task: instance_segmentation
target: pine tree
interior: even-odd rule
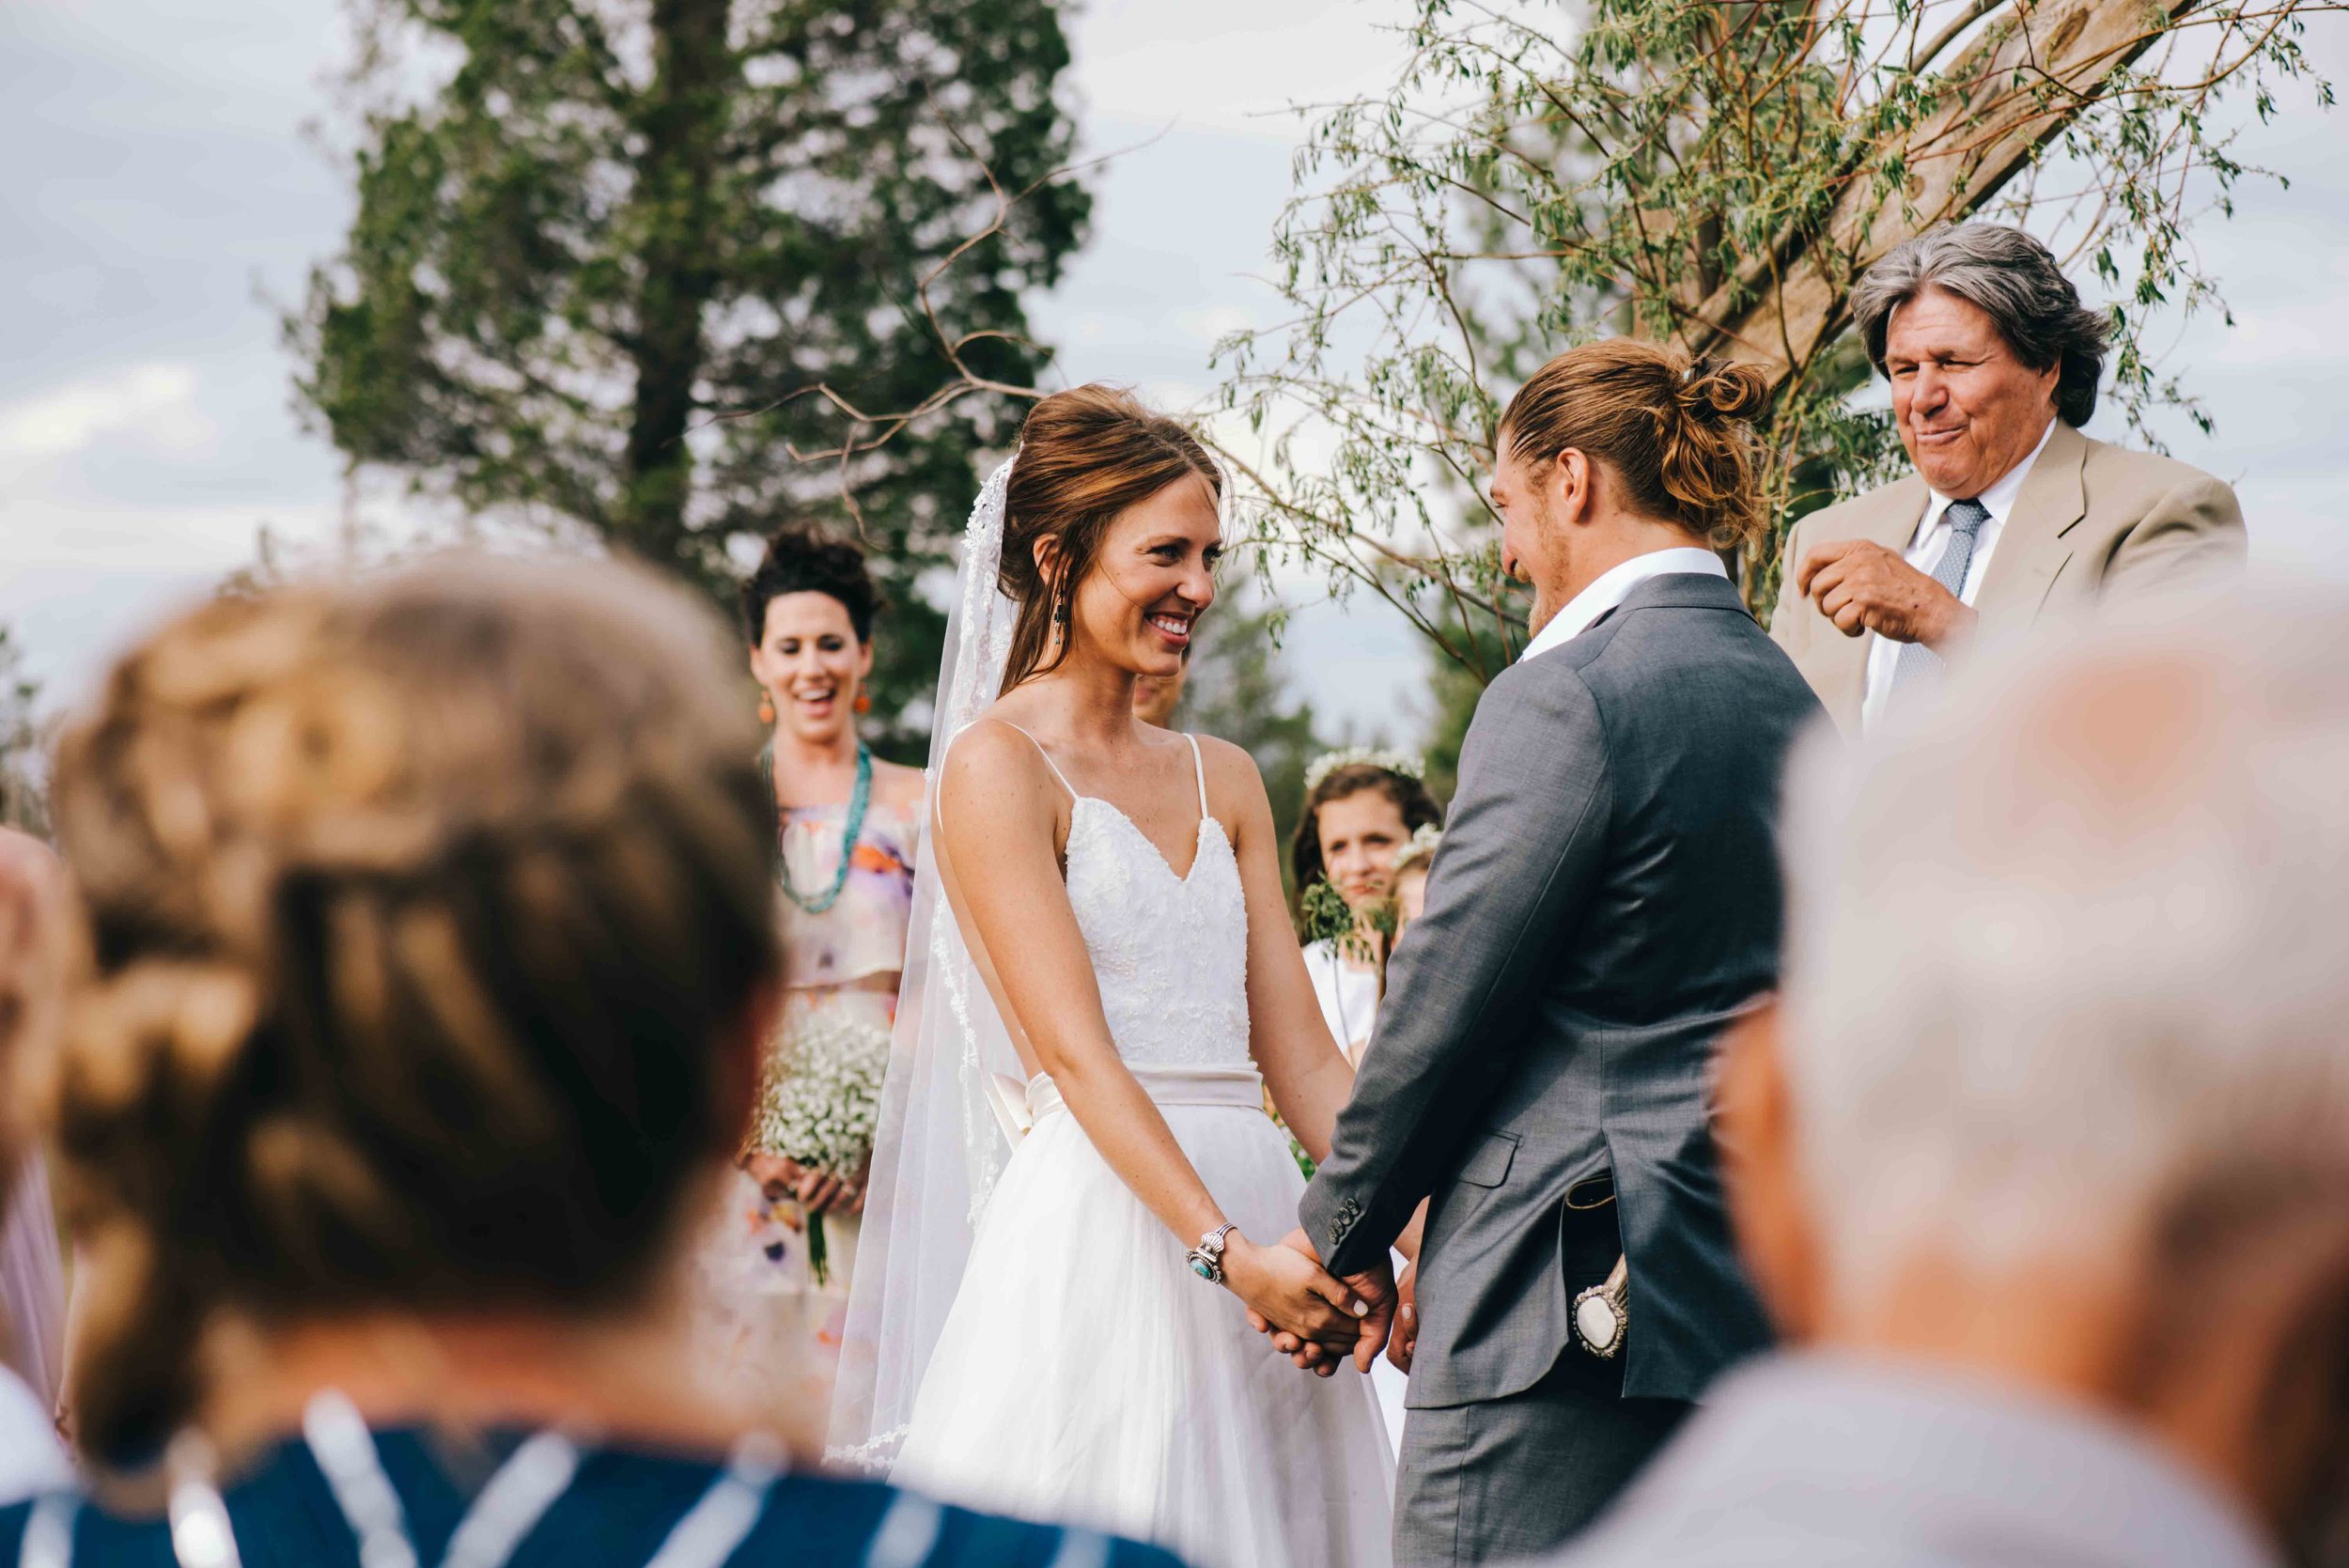
[[[926,691],[936,673],[941,620],[912,587],[961,525],[981,454],[1009,445],[1044,355],[1027,340],[1022,293],[1050,285],[1083,233],[1090,198],[1064,179],[1074,127],[1054,94],[1069,53],[1053,0],[352,0],[363,45],[348,84],[358,207],[341,253],[313,271],[303,304],[285,321],[303,405],[355,469],[382,468],[468,511],[534,519],[640,556],[723,596],[769,529],[811,512],[863,533],[895,600],[875,684],[884,716]]]

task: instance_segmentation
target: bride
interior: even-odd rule
[[[1252,761],[1238,747],[1154,730],[1131,717],[1135,677],[1174,674],[1215,590],[1221,476],[1190,433],[1116,391],[1090,385],[1044,398],[974,509],[935,719],[929,825],[917,875],[912,938],[833,1412],[834,1452],[942,1498],[1156,1539],[1213,1568],[1315,1568],[1388,1562],[1390,1461],[1377,1406],[1364,1378],[1301,1376],[1248,1325],[1248,1311],[1368,1365],[1390,1312],[1283,1245],[1302,1184],[1284,1138],[1262,1110],[1265,1088],[1308,1152],[1321,1158],[1352,1075],[1327,1029],[1285,918],[1271,812]]]

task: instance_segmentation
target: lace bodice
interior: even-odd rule
[[[1095,970],[1104,1012],[1122,1058],[1136,1063],[1218,1066],[1248,1066],[1250,1028],[1246,992],[1247,920],[1236,854],[1220,822],[1207,811],[1202,769],[1202,815],[1193,863],[1179,878],[1159,850],[1124,813],[1106,800],[1083,795],[1060,779],[1074,799],[1066,853],[1067,893]]]

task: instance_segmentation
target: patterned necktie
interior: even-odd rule
[[[1961,596],[1982,527],[1989,520],[1989,513],[1977,499],[1952,500],[1942,515],[1952,530],[1950,539],[1931,576],[1953,596]],[[1931,685],[1939,673],[1943,662],[1940,657],[1920,642],[1903,645],[1892,671],[1890,702],[1897,702]]]

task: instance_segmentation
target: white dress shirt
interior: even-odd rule
[[[1578,594],[1536,633],[1520,654],[1520,662],[1563,645],[1626,599],[1641,583],[1653,577],[1671,574],[1707,573],[1726,580],[1729,574],[1718,556],[1709,551],[1693,547],[1670,547],[1628,559],[1600,576]]]
[[[1972,606],[2006,520],[2030,471],[2052,434],[2056,423],[2051,419],[2029,456],[1974,498],[1989,515],[1978,533],[1958,598],[1962,603]],[[1907,564],[1931,576],[1947,550],[1955,531],[1945,521],[1945,512],[1954,498],[1928,489],[1928,503],[1904,558]],[[1889,697],[1893,671],[1905,644],[1871,631],[1861,723],[1863,732],[1877,720]]]

